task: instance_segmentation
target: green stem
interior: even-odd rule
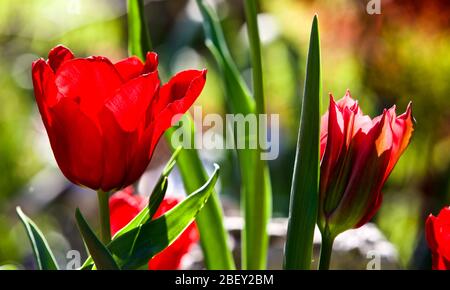
[[[256,0],[245,0],[245,9],[247,25],[247,30],[249,39],[250,49],[250,54],[252,66],[252,75],[253,83],[254,97],[256,104],[256,110],[258,114],[263,114],[265,110],[265,102],[263,88],[263,76],[261,56],[260,38],[259,33],[257,19]]]
[[[329,270],[330,262],[332,253],[332,249],[334,241],[334,237],[330,235],[328,230],[324,230],[326,231],[322,234],[322,242],[320,255],[319,270]]]
[[[99,212],[100,230],[101,241],[106,245],[107,244],[111,241],[110,222],[109,203],[109,193],[101,190],[98,190],[97,192],[99,208]]]
[[[150,35],[145,20],[143,0],[128,0],[128,50],[131,55],[135,55],[141,59],[145,60],[147,52],[152,51],[152,45]]]
[[[244,210],[245,222],[242,240],[242,269],[265,269],[267,262],[268,239],[267,228],[271,213],[271,191],[270,178],[267,163],[260,158],[261,146],[257,150],[251,150],[239,153],[239,158],[245,163],[240,168],[244,170],[243,187],[243,196],[242,201]],[[245,0],[245,10],[247,25],[247,29],[250,47],[250,55],[252,67],[253,93],[254,100],[256,105],[254,114],[265,114],[265,102],[263,86],[263,76],[261,52],[260,40],[257,19],[257,13],[256,0]],[[259,124],[260,121],[257,115],[258,130],[256,138],[260,140],[260,135],[264,133],[258,131],[260,127],[266,128],[268,124]],[[260,145],[265,147],[265,143]]]

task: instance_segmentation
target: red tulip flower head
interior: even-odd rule
[[[148,203],[148,199],[140,195],[134,194],[131,186],[125,189],[117,192],[112,195],[109,202],[110,210],[110,215],[111,233],[114,234],[129,223]],[[153,257],[148,264],[148,268],[152,270],[175,270],[180,268],[182,259],[199,239],[199,235],[195,223],[191,223],[185,231],[168,247]],[[166,196],[153,217],[157,218],[179,203],[182,199],[175,197],[168,197]]]
[[[320,146],[321,162],[320,166],[319,213],[319,226],[322,231],[327,230],[330,235],[334,236],[348,229],[361,226],[371,219],[380,206],[382,199],[381,189],[401,155],[409,144],[413,130],[413,121],[410,103],[404,115],[396,116],[395,106],[388,110],[384,110],[383,114],[373,119],[363,114],[357,102],[351,98],[348,91],[345,96],[336,103],[330,94],[330,102],[328,112],[322,117],[321,124]]]
[[[149,163],[154,149],[162,133],[171,126],[172,118],[186,112],[202,91],[206,77],[206,71],[188,70],[175,75],[167,84],[161,86],[157,70],[158,62],[156,53],[148,53],[144,64],[136,57],[130,57],[115,63],[104,57],[96,56],[85,58],[75,58],[70,50],[62,46],[58,46],[49,51],[48,60],[40,59],[32,64],[32,73],[34,92],[41,116],[48,135],[55,158],[63,174],[74,183],[94,189],[106,191],[123,188],[138,180]]]
[[[426,221],[425,229],[426,231],[426,238],[428,245],[431,250],[432,254],[432,268],[435,270],[450,270],[450,207],[444,207],[440,212],[437,217],[430,214]]]

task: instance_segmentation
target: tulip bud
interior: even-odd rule
[[[381,205],[382,197],[381,190],[389,175],[399,158],[408,145],[413,131],[413,121],[410,103],[404,115],[396,116],[395,106],[388,110],[384,110],[383,114],[373,119],[363,114],[357,102],[351,98],[349,91],[337,103],[330,94],[329,111],[322,117],[320,142],[321,156],[321,165],[319,197],[319,216],[318,223],[322,233],[327,230],[327,234],[333,237],[346,230],[362,226],[371,219]]]

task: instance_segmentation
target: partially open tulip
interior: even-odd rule
[[[148,53],[144,64],[136,57],[130,57],[113,64],[107,57],[95,56],[84,58],[75,58],[70,50],[62,46],[58,46],[49,51],[48,60],[39,59],[32,64],[32,75],[35,95],[39,110],[48,135],[55,158],[63,174],[74,183],[98,190],[108,191],[122,188],[135,182],[141,175],[149,163],[154,149],[162,133],[171,125],[172,117],[186,112],[202,91],[207,71],[187,70],[176,75],[166,84],[161,87],[157,70],[158,62],[156,53]]]
[[[392,170],[409,143],[413,132],[413,121],[410,103],[404,115],[396,116],[395,106],[383,112],[383,114],[373,119],[363,114],[356,101],[352,99],[348,91],[345,96],[336,103],[330,94],[330,102],[328,111],[321,119],[320,152],[321,156],[320,175],[320,189],[319,226],[323,232],[325,228],[332,237],[348,229],[362,226],[371,219],[380,206],[382,199],[381,190]]]
[[[133,194],[132,186],[117,192],[112,195],[109,202],[110,210],[111,233],[114,234],[126,225],[147,205],[149,199],[137,194]],[[180,268],[183,257],[187,254],[192,247],[199,239],[199,235],[195,223],[192,223],[171,245],[159,253],[150,260],[147,267],[152,270],[175,270]],[[172,208],[182,200],[176,197],[168,197],[166,196],[153,217],[157,218]]]
[[[427,219],[425,228],[426,232],[426,238],[429,247],[432,253],[432,268],[435,270],[450,270],[450,207],[444,207],[440,212],[436,218],[431,213]]]

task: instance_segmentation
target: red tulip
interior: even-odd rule
[[[156,53],[148,53],[144,64],[136,57],[129,57],[114,64],[106,57],[94,56],[86,58],[75,58],[70,50],[62,46],[58,46],[49,51],[48,60],[40,59],[32,64],[32,75],[35,95],[39,110],[48,135],[55,158],[63,174],[74,183],[98,190],[108,191],[122,188],[135,182],[141,175],[150,161],[154,149],[162,133],[171,126],[172,117],[186,112],[202,91],[206,78],[206,71],[188,70],[176,75],[166,84],[161,87],[157,70],[158,62]]]
[[[444,207],[440,212],[437,217],[430,214],[426,221],[426,225],[425,227],[426,233],[426,237],[428,245],[431,250],[432,254],[432,266],[433,270],[450,270],[450,207]]]
[[[152,270],[175,270],[180,268],[182,258],[188,253],[194,243],[198,242],[199,236],[195,223],[192,223],[171,245],[159,253],[150,260],[147,267]],[[130,187],[127,188],[112,195],[109,202],[110,210],[110,214],[111,232],[113,235],[131,221],[147,204],[148,200],[140,195],[133,195],[133,189]],[[157,218],[172,208],[181,201],[179,198],[166,196],[155,214],[154,218]]]
[[[384,110],[383,114],[373,119],[363,114],[356,101],[352,99],[348,90],[346,95],[336,103],[330,94],[330,101],[329,110],[322,118],[320,142],[321,163],[320,168],[320,191],[319,226],[323,231],[326,227],[333,237],[348,229],[362,226],[371,219],[381,205],[382,198],[381,189],[401,155],[409,144],[413,130],[413,121],[410,103],[404,115],[396,116],[395,105],[388,110]]]

